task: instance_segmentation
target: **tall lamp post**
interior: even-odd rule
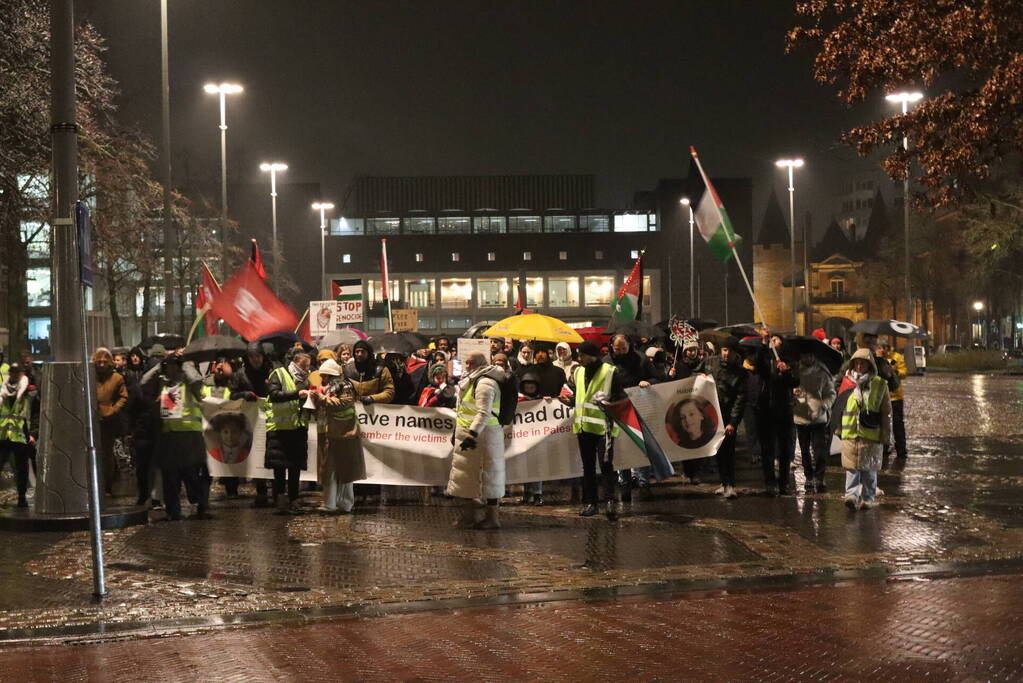
[[[910,274],[910,245],[909,169],[907,161],[907,167],[903,182],[904,241],[904,282],[906,302],[906,313],[907,321],[912,323],[914,321]],[[887,95],[886,100],[893,103],[901,104],[902,114],[907,115],[909,104],[917,102],[924,97],[921,92],[899,92]],[[912,339],[907,339],[905,356],[908,372],[915,372],[915,355],[913,347],[914,343]],[[908,152],[909,144],[908,135],[903,135],[903,149]]]
[[[264,162],[259,165],[261,171],[270,173],[271,187],[272,213],[272,244],[274,267],[274,284],[277,285],[279,281],[279,262],[277,232],[277,207],[276,176],[277,172],[282,172],[288,169],[287,164],[279,162]]]
[[[790,255],[791,267],[790,280],[792,295],[792,323],[794,331],[798,332],[796,328],[797,322],[797,299],[795,237],[794,208],[794,168],[801,168],[804,164],[804,160],[800,158],[794,159],[781,159],[775,162],[777,167],[787,169],[788,177],[789,206],[790,220],[789,224],[790,230]]]
[[[219,94],[220,118],[221,176],[221,240],[225,239],[226,234],[227,214],[227,175],[226,136],[227,132],[226,115],[226,95],[240,93],[244,90],[240,85],[228,83],[213,84],[208,82],[204,87],[206,94]]]
[[[334,209],[334,204],[329,202],[315,202],[311,205],[313,210],[318,210],[320,215],[321,259],[321,292],[323,301],[328,298],[325,274],[325,237],[327,230],[326,211]]]
[[[694,215],[691,200],[687,197],[680,198],[680,204],[688,208],[689,218],[689,265],[690,285],[689,289],[690,293],[690,305],[689,310],[691,319],[695,317],[695,282],[694,259]]]

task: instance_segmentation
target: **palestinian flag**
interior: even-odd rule
[[[607,414],[646,456],[654,472],[655,477],[660,481],[666,480],[675,474],[673,467],[646,424],[642,419],[629,399],[625,399],[617,402],[608,404],[604,409]]]
[[[268,278],[262,261],[259,248],[256,239],[251,239],[251,244],[250,261],[253,265],[257,274],[265,281]]]
[[[612,313],[610,329],[621,323],[636,320],[641,312],[642,298],[642,285],[643,277],[641,264],[643,255],[642,252],[618,293],[617,299],[612,308]]]
[[[700,234],[708,245],[715,259],[721,262],[726,262],[733,257],[733,247],[738,247],[742,239],[734,230],[728,215],[717,193],[699,161],[695,148],[691,147],[692,159],[689,176],[691,182],[695,180],[694,169],[703,183],[697,183],[691,193],[691,197],[699,197],[693,202],[696,208],[694,215]]]

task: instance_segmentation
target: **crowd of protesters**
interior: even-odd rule
[[[812,353],[785,359],[778,353],[784,340],[764,329],[759,338],[725,341],[718,346],[691,338],[680,344],[613,334],[601,345],[588,340],[576,346],[491,338],[488,353],[476,352],[456,363],[451,340],[439,336],[410,354],[376,353],[370,340],[315,351],[300,344],[283,349],[271,343],[251,343],[242,357],[222,357],[201,366],[158,344],[145,349],[96,349],[93,354],[99,422],[98,447],[102,486],[107,495],[114,495],[119,453],[130,458],[135,474],[136,504],[165,508],[167,520],[182,519],[181,487],[196,519],[209,519],[211,478],[207,468],[201,404],[209,400],[258,401],[266,421],[265,468],[273,472],[273,480],[256,480],[254,505],[289,515],[300,511],[301,473],[308,468],[308,431],[310,419],[317,423],[317,481],[323,493],[322,514],[349,514],[356,504],[357,482],[366,478],[356,406],[389,403],[453,409],[456,413],[449,484],[432,492],[464,501],[458,526],[499,529],[499,502],[508,496],[504,473],[504,442],[517,400],[559,401],[572,407],[583,476],[568,483],[583,517],[603,512],[614,520],[635,489],[648,498],[653,471],[648,467],[617,471],[612,448],[618,429],[606,416],[606,404],[625,398],[625,390],[702,374],[714,378],[724,435],[713,460],[685,460],[683,481],[696,485],[714,469],[721,482],[715,493],[730,500],[738,496],[735,469],[737,431],[743,425],[751,457],[761,465],[766,495],[791,495],[791,466],[799,446],[806,493],[827,492],[825,475],[833,434],[842,440],[841,466],[846,470],[845,501],[852,510],[873,506],[877,496],[877,472],[889,452],[906,458],[902,379],[907,374],[904,359],[885,341],[861,334],[850,357],[841,338],[819,339],[844,355],[844,365],[835,375]],[[38,437],[39,391],[31,356],[9,364],[0,355],[0,467],[12,462],[20,507],[26,507],[29,476]],[[521,503],[544,505],[543,481],[523,484]],[[238,478],[219,479],[227,498],[239,497]]]

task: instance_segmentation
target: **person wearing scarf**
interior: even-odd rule
[[[869,348],[860,348],[852,356],[843,386],[851,385],[840,393],[835,404],[836,433],[842,441],[842,466],[846,469],[845,504],[851,511],[875,506],[877,486],[877,474],[882,464],[884,448],[892,442],[892,411],[888,382],[878,375],[877,368]]]
[[[323,380],[322,387],[313,394],[317,407],[318,445],[318,479],[323,488],[323,513],[330,515],[345,514],[352,511],[355,501],[353,482],[366,478],[365,462],[361,444],[358,418],[354,406],[358,398],[354,385],[350,379],[345,377],[341,366],[332,359],[327,359],[320,367],[320,373]]]

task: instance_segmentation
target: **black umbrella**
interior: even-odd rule
[[[610,336],[621,334],[633,339],[652,339],[666,336],[664,332],[655,325],[646,322],[641,320],[633,320],[618,324],[612,328],[605,330],[604,335]]]
[[[341,344],[353,345],[358,341],[367,337],[365,335],[361,335],[359,331],[352,328],[345,328],[328,332],[319,342],[319,347],[331,349],[335,348]]]
[[[842,354],[825,343],[813,337],[807,336],[791,336],[785,338],[778,354],[790,362],[798,362],[800,356],[806,353],[810,353],[824,364],[832,375],[836,374],[843,364],[844,358]]]
[[[736,341],[736,337],[724,331],[712,329],[699,331],[699,342],[702,344],[709,341],[719,348],[728,341]]]
[[[415,346],[414,351],[428,347],[428,343],[425,338],[417,333],[410,331],[403,331],[396,333]]]
[[[275,351],[276,355],[283,356],[286,352],[297,344],[301,345],[303,350],[310,353],[315,352],[315,348],[303,340],[295,333],[289,330],[281,330],[260,336],[256,341],[271,344]]]
[[[475,324],[468,328],[461,336],[464,338],[483,338],[483,332],[490,327],[497,323],[499,321],[484,321]]]
[[[239,339],[223,335],[213,335],[195,340],[184,349],[183,359],[198,362],[210,362],[222,357],[237,358],[244,356],[247,349],[246,343]]]
[[[739,324],[726,326],[715,328],[718,331],[724,332],[738,338],[741,338],[753,336],[759,336],[759,327],[752,323],[748,324]]]
[[[158,333],[145,338],[138,346],[146,351],[156,344],[161,344],[167,351],[175,350],[185,346],[185,340],[184,336],[174,333]]]
[[[864,320],[857,322],[850,328],[850,332],[868,334],[878,336],[887,335],[908,338],[927,338],[928,334],[912,323],[890,319],[888,320]]]
[[[369,340],[376,354],[387,354],[392,353],[404,355],[409,355],[415,352],[420,347],[401,333],[388,332],[377,337],[373,337]]]

